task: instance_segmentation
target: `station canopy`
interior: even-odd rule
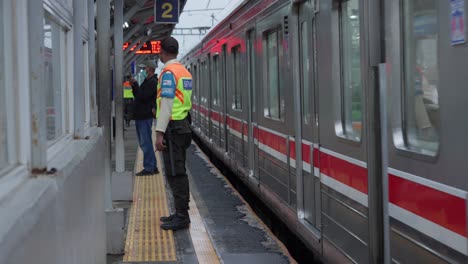
[[[148,57],[157,58],[157,54],[159,53],[160,45],[159,41],[167,37],[171,36],[173,29],[174,31],[175,24],[158,24],[154,23],[155,7],[155,0],[124,0],[124,24],[122,25],[123,29],[124,43],[123,47],[124,53],[124,66],[128,67],[130,62],[143,60]],[[180,8],[179,12],[182,13],[184,7],[188,0],[179,0],[179,4]],[[111,12],[114,11],[113,5]],[[111,32],[114,32],[113,27]]]

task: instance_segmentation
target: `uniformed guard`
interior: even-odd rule
[[[166,230],[176,230],[188,228],[190,223],[188,211],[189,207],[189,184],[185,166],[186,156],[186,150],[191,144],[191,131],[189,119],[189,112],[192,106],[191,100],[192,90],[192,76],[188,70],[180,63],[176,59],[178,54],[179,46],[177,41],[173,36],[162,40],[161,45],[160,60],[165,64],[160,75],[157,92],[157,124],[156,149],[163,152],[163,157],[165,168],[165,175],[172,191],[175,203],[175,213],[169,216],[161,217],[162,223],[160,227]]]
[[[127,80],[123,83],[123,87],[124,109],[124,117],[127,127],[130,126],[130,122],[132,118],[132,111],[133,113],[132,105],[134,100],[134,96],[132,90],[132,86],[130,82],[132,76],[128,75],[127,74],[126,79]]]

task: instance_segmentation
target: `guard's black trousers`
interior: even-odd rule
[[[176,213],[183,215],[188,217],[189,202],[190,198],[188,177],[186,173],[186,169],[185,165],[186,159],[186,149],[190,146],[192,137],[189,123],[185,120],[180,121],[170,121],[164,137],[166,148],[163,152],[163,155],[166,177],[172,192],[174,199]]]

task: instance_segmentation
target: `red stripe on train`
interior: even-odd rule
[[[449,194],[399,177],[391,174],[389,176],[389,201],[394,204],[409,211],[465,237],[467,237],[466,200]]]
[[[211,117],[214,121],[221,122],[221,117],[220,113],[213,111],[211,113]]]
[[[351,163],[320,151],[320,172],[363,193],[366,194],[368,193],[368,186],[367,169],[357,165]]]

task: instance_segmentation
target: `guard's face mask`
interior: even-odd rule
[[[142,73],[141,73],[144,79],[146,79],[146,78],[148,75],[146,68],[143,72],[142,70]]]

